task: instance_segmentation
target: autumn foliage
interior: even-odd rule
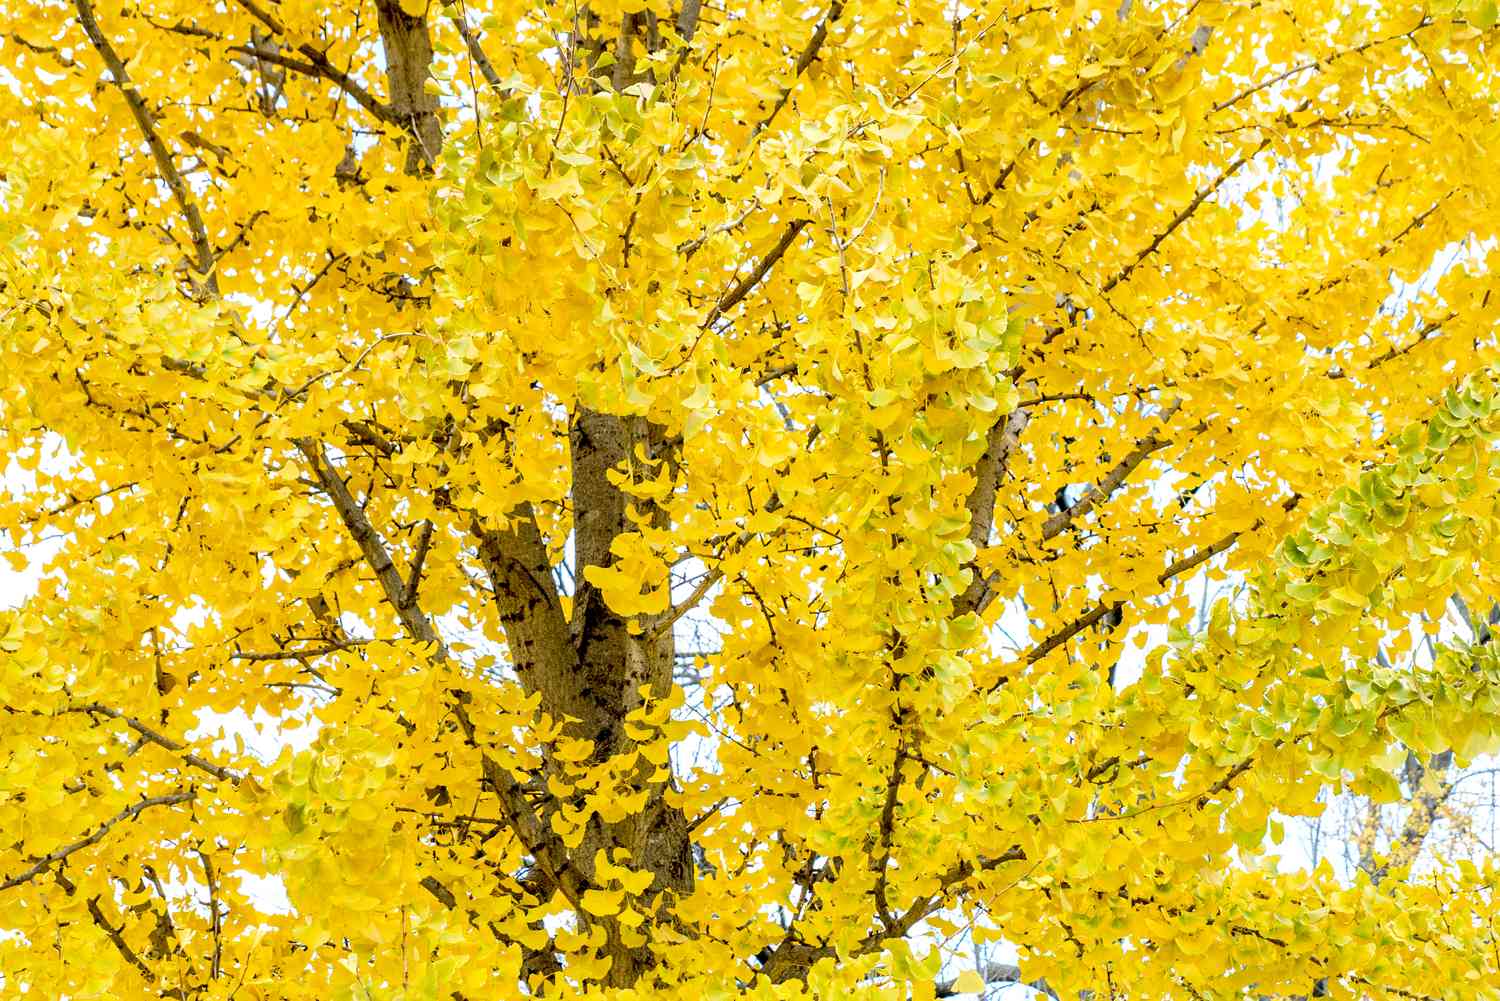
[[[1500,746],[1500,657],[1486,630],[1407,657],[1455,598],[1482,617],[1500,590],[1500,390],[1493,295],[1500,135],[1494,2],[1115,0],[510,3],[506,0],[10,0],[0,30],[0,546],[40,580],[0,618],[0,995],[44,999],[931,998],[1023,979],[1060,998],[1500,998],[1495,864],[1431,851],[1443,770]],[[1370,841],[1354,874],[1279,863],[1285,819],[1317,814],[1333,792],[1406,804],[1400,835]],[[964,950],[989,941],[1014,946],[1020,964],[964,965]],[[1203,583],[1242,584],[1194,622]]]

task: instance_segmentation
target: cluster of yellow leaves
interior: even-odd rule
[[[1329,788],[1396,797],[1395,752],[1481,754],[1500,741],[1500,663],[1492,647],[1450,644],[1418,669],[1377,664],[1455,592],[1484,608],[1500,590],[1493,251],[1500,210],[1488,179],[1500,148],[1493,2],[752,3],[702,9],[686,42],[681,4],[362,3],[15,0],[0,39],[0,416],[6,554],[44,571],[38,590],[0,622],[0,993],[46,998],[418,999],[486,997],[931,997],[948,935],[1009,942],[1057,990],[1158,997],[1306,994],[1321,980],[1332,997],[1488,997],[1496,991],[1494,864],[1455,863],[1381,882],[1277,869],[1265,848],[1280,816],[1314,815]],[[615,754],[539,710],[471,530],[521,526],[532,511],[551,565],[594,587],[637,644],[692,663],[692,692],[639,690]],[[582,410],[620,417],[632,436],[609,480],[626,499],[607,565],[571,565],[589,518],[570,493]],[[428,31],[445,142],[419,172],[390,96],[381,32],[399,21]],[[447,644],[419,643],[304,458],[318,441]],[[693,892],[675,898],[599,829],[660,824],[669,807],[691,820]],[[630,36],[666,38],[613,87],[583,87],[586,36]],[[1251,596],[1188,635],[1194,573],[1246,578]],[[555,804],[531,837],[582,860],[592,879],[575,887],[517,835],[516,801]],[[619,949],[650,952],[649,973],[627,989],[607,982]],[[227,719],[261,722],[272,751],[212,739]],[[123,88],[81,26],[91,10],[133,81]],[[135,93],[186,188],[176,194],[127,96]],[[1133,643],[1149,644],[1139,681],[1114,686],[1109,673]],[[208,295],[184,201],[201,215],[217,292]],[[284,914],[254,877],[280,879],[292,911]],[[1094,630],[1111,606],[1126,616],[1118,633]],[[690,622],[716,642],[689,651]]]

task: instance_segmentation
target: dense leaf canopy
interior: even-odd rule
[[[1454,640],[1405,657],[1454,596],[1481,614],[1500,590],[1499,409],[1491,261],[1499,218],[1495,2],[1115,0],[519,3],[507,0],[10,0],[0,32],[0,448],[9,459],[0,538],[38,583],[0,622],[0,994],[51,999],[922,998],[1022,977],[1063,998],[1500,997],[1493,863],[1419,855],[1439,799],[1421,764],[1469,760],[1500,743],[1500,655],[1487,642]],[[1353,874],[1279,864],[1280,817],[1314,815],[1332,791],[1410,801],[1409,821]],[[940,941],[1015,947],[1021,967],[940,972]],[[1194,597],[1215,580],[1244,585],[1192,631]],[[255,720],[260,740],[214,739]]]

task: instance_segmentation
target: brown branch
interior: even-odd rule
[[[1069,623],[1061,629],[1047,637],[1028,652],[1025,659],[1027,664],[1033,664],[1087,628],[1092,627],[1107,616],[1120,611],[1126,602],[1116,601],[1098,605]],[[990,687],[992,692],[1002,686],[1007,679],[1003,678]]]
[[[123,809],[113,817],[103,822],[94,831],[77,841],[57,849],[37,859],[34,864],[22,872],[0,882],[0,891],[8,890],[27,883],[48,870],[55,864],[65,860],[75,853],[99,843],[112,828],[123,821],[135,819],[141,813],[154,806],[169,806],[196,800],[197,793],[193,790],[180,790],[169,794],[145,798]]]
[[[582,896],[590,887],[590,883],[573,864],[568,851],[560,836],[533,811],[520,786],[505,768],[488,754],[481,754],[481,765],[485,780],[496,794],[501,812],[510,828],[552,883],[574,907],[582,909]]]
[[[1052,515],[1044,524],[1042,538],[1044,542],[1055,538],[1078,518],[1086,514],[1117,491],[1129,475],[1148,457],[1169,443],[1154,432],[1138,441],[1134,449],[1072,505]],[[964,594],[955,604],[955,615],[969,612],[982,613],[989,605],[998,574],[982,577],[977,572]],[[982,477],[968,500],[971,522],[970,540],[979,548],[978,535],[981,529],[986,545],[991,525],[974,520],[986,501],[979,488],[992,482],[997,486],[989,488],[990,518],[993,513],[994,491],[998,485],[998,478],[990,482]],[[1169,420],[1180,406],[1179,400],[1166,407],[1160,418],[1163,423]],[[1016,443],[1012,435],[1003,455],[1006,459]],[[1111,608],[1095,609],[1100,617],[1109,614]],[[983,477],[988,471],[982,458],[979,474]],[[1205,425],[1200,423],[1193,431],[1201,431]]]
[[[1411,218],[1402,229],[1379,245],[1372,254],[1360,255],[1359,262],[1363,267],[1390,254],[1405,237],[1424,226],[1426,221],[1457,191],[1452,189],[1437,199],[1428,207]],[[1297,298],[1308,299],[1326,292],[1349,280],[1351,274],[1347,272],[1327,278],[1314,287],[1307,288],[1297,293]]]
[[[928,896],[915,902],[898,918],[878,932],[867,935],[856,948],[855,955],[862,955],[883,948],[884,942],[893,937],[903,937],[921,921],[938,910],[954,887],[981,871],[990,871],[1008,863],[1027,860],[1027,855],[1022,848],[1015,846],[997,856],[957,863],[939,876],[940,889]]]
[[[724,577],[721,567],[714,567],[709,570],[687,598],[670,609],[658,622],[650,636],[653,640],[662,637],[684,616],[700,603],[710,589]]]
[[[1294,66],[1252,86],[1225,100],[1214,105],[1209,111],[1210,116],[1228,108],[1239,102],[1292,76],[1306,71],[1322,69],[1345,57],[1361,53],[1369,49],[1396,41],[1411,39],[1417,32],[1433,23],[1430,18],[1424,16],[1413,29],[1398,35],[1377,39]]]
[[[415,176],[431,168],[436,162],[443,143],[442,124],[438,114],[438,97],[427,89],[434,54],[425,16],[410,14],[399,0],[376,0],[376,8],[387,80],[390,93],[389,108],[394,119],[402,124],[409,137],[405,172]]]
[[[1029,651],[1024,659],[1027,664],[1034,664],[1078,634],[1113,613],[1120,611],[1127,602],[1122,600],[1097,605],[1044,639]],[[1198,551],[1173,563],[1157,577],[1158,584],[1164,584],[1234,546],[1244,533],[1236,531],[1229,534]],[[1300,501],[1300,495],[1294,494],[1281,504],[1283,510],[1290,512]],[[990,692],[997,690],[1008,681],[1008,677],[1003,676],[990,687]],[[1254,531],[1264,524],[1264,519],[1258,519],[1249,531]]]
[[[1420,851],[1438,817],[1439,811],[1454,791],[1457,782],[1445,780],[1444,775],[1453,763],[1453,751],[1445,751],[1433,755],[1425,765],[1410,751],[1406,760],[1407,780],[1414,790],[1415,802],[1385,860],[1376,866],[1371,859],[1361,866],[1368,872],[1372,883],[1377,885],[1383,881],[1393,867],[1410,863]],[[1436,781],[1429,781],[1431,776],[1437,776]]]
[[[235,48],[259,59],[308,75],[325,79],[337,86],[377,119],[388,124],[404,124],[389,106],[379,101],[348,74],[334,66],[324,53],[309,43],[301,43],[294,49],[306,58],[305,63],[282,56],[274,50],[259,46],[254,47],[240,46]],[[285,28],[276,17],[253,0],[235,0],[238,4],[275,34],[285,36]]]
[[[554,973],[559,969],[555,955],[551,949],[521,945],[523,960],[523,977],[529,979],[531,975]],[[458,907],[458,898],[453,891],[434,876],[427,875],[418,884],[450,911]],[[496,940],[506,945],[520,945],[502,933],[493,921],[488,921],[487,926]],[[467,915],[472,926],[479,920],[478,912],[468,908]],[[532,927],[542,929],[541,922],[533,922]]]
[[[704,232],[698,237],[679,244],[675,250],[689,260],[707,241],[710,237],[721,234],[731,232],[745,222],[759,206],[758,202],[752,201],[751,206],[745,210],[736,218]]]
[[[783,88],[773,108],[753,129],[751,135],[752,140],[767,129],[788,102],[801,76],[816,59],[827,38],[831,25],[842,15],[844,8],[844,0],[832,0],[828,13],[820,22],[795,63],[792,82]]]
[[[59,48],[38,43],[31,41],[16,33],[10,32],[0,33],[0,37],[8,38],[25,48],[37,54],[47,55],[56,60],[59,64],[68,69],[77,68],[77,63],[66,55]]]
[[[1241,536],[1241,532],[1232,532],[1213,543],[1195,552],[1174,562],[1159,576],[1158,581],[1163,583],[1200,565],[1234,546]]]
[[[67,494],[68,500],[52,508],[44,509],[21,520],[19,525],[29,525],[67,512],[79,506],[95,503],[123,490],[134,490],[139,484],[132,481],[114,487],[108,488],[91,495],[80,497],[71,492]]]
[[[690,42],[695,34],[701,11],[702,0],[684,0],[675,26],[678,34],[684,42]]]
[[[426,559],[429,553],[435,524],[429,519],[423,522],[418,538],[408,577],[405,586],[406,601],[415,601],[420,585]]]
[[[1118,490],[1130,474],[1147,458],[1170,442],[1154,431],[1138,441],[1133,449],[1096,484],[1092,485],[1072,504],[1056,512],[1043,524],[1042,541],[1049,541],[1063,532],[1077,519],[1086,515]],[[1167,406],[1160,416],[1160,423],[1166,424],[1181,406],[1181,401],[1177,400]],[[1205,426],[1200,424],[1196,430],[1200,430]]]
[[[186,182],[155,127],[152,114],[128,73],[125,64],[99,27],[90,0],[74,0],[80,23],[92,45],[104,61],[114,85],[124,98],[150,150],[154,160],[188,227],[197,262],[196,268],[202,279],[204,289],[211,296],[217,296],[217,280],[215,272],[215,255],[198,207],[191,197]]]
[[[469,529],[478,544],[478,555],[493,589],[496,611],[505,635],[511,662],[526,691],[542,693],[542,709],[560,719],[566,715],[587,719],[586,694],[578,689],[578,662],[566,618],[553,581],[546,546],[529,505],[523,505],[511,514],[504,529],[489,529],[474,517]]]
[[[879,841],[882,851],[879,859],[872,859],[872,866],[875,876],[872,894],[876,904],[877,914],[887,931],[896,925],[889,906],[887,892],[890,866],[892,858],[895,829],[895,814],[903,781],[903,767],[907,759],[907,747],[904,733],[897,732],[898,742],[890,776],[887,782],[879,823]]]
[[[249,56],[257,60],[285,68],[306,76],[326,79],[345,92],[359,105],[381,121],[390,124],[402,124],[394,115],[391,110],[349,75],[337,69],[309,45],[298,46],[297,51],[309,50],[323,61],[295,59],[267,46],[238,44],[228,47],[228,51]]]
[[[1159,584],[1165,584],[1172,579],[1198,566],[1235,545],[1243,533],[1238,531],[1230,533],[1213,543],[1193,553],[1174,562],[1157,577]],[[1290,512],[1296,508],[1300,502],[1302,495],[1294,493],[1280,504],[1284,512]],[[1264,526],[1264,519],[1257,519],[1249,530],[1254,531]]]
[[[110,707],[95,702],[87,705],[67,707],[64,712],[103,716],[124,723],[147,741],[180,755],[186,763],[221,780],[236,784],[242,780],[243,776],[227,768],[212,763],[194,753],[185,753],[186,744],[164,735],[138,720]]]
[[[890,924],[868,934],[855,945],[851,955],[858,957],[881,950],[890,939],[904,937],[920,922],[938,910],[954,887],[980,871],[989,871],[1011,862],[1026,861],[1026,852],[1019,847],[1012,847],[1000,855],[956,863],[939,877],[940,888],[935,892],[915,902]],[[818,960],[835,956],[834,948],[830,945],[812,946],[789,932],[787,936],[766,954],[759,971],[775,983],[784,982],[804,975]]]
[[[447,887],[434,877],[430,875],[423,878],[419,884],[448,909],[456,908],[457,899],[452,890]]]
[[[1134,259],[1111,277],[1100,288],[1100,295],[1106,295],[1117,286],[1128,279],[1139,266],[1155,253],[1167,238],[1192,217],[1202,204],[1211,197],[1231,178],[1258,154],[1270,145],[1271,139],[1266,137],[1251,153],[1241,157],[1225,168],[1215,180],[1197,192],[1193,199],[1178,212],[1164,229],[1157,233],[1150,243],[1138,253]]]
[[[992,531],[997,493],[1008,468],[1009,461],[1030,418],[1029,409],[1018,408],[992,426],[987,437],[986,448],[974,470],[975,484],[965,501],[970,523],[968,538],[977,552],[989,546]],[[981,609],[990,582],[976,566],[970,568],[973,576],[969,585],[955,603],[954,614],[961,615]]]
[[[320,443],[304,437],[293,442],[314,470],[323,492],[328,496],[385,592],[387,602],[395,611],[413,639],[434,645],[430,657],[436,664],[447,661],[447,651],[426,613],[409,597],[383,540],[328,461]],[[575,906],[581,906],[582,893],[589,887],[586,879],[576,870],[560,837],[536,815],[519,785],[492,756],[480,749],[480,760],[484,779],[497,796],[506,824],[557,886]],[[526,667],[517,624],[534,627],[539,623],[558,622],[562,627],[547,638],[569,650],[566,624],[558,607],[551,616],[538,615],[530,595],[515,599],[508,618],[499,585],[511,579],[502,568],[498,568],[497,595],[518,673],[542,675],[529,678],[534,684],[558,686],[572,681],[569,672],[556,670],[533,671]],[[545,562],[545,549],[539,537],[512,532],[483,532],[476,522],[475,529],[488,568],[497,557],[495,551],[513,537],[531,543],[529,557]],[[450,708],[470,745],[479,748],[478,734],[460,694],[455,693]]]
[[[196,849],[203,868],[208,891],[210,914],[210,928],[213,939],[213,949],[211,957],[210,979],[217,980],[220,976],[222,964],[222,915],[220,911],[218,892],[218,881],[209,855],[200,847]]]
[[[88,900],[86,906],[93,923],[103,931],[121,956],[149,982],[154,983],[157,978],[141,958],[123,938],[122,928],[117,928],[108,921],[98,904],[99,896],[97,895]]]
[[[750,273],[735,283],[715,305],[701,325],[702,329],[708,329],[729,310],[745,298],[765,277],[786,252],[800,232],[811,222],[807,218],[790,222],[776,244],[771,248]]]
[[[449,19],[462,38],[471,58],[490,87],[505,94],[503,82],[490,59],[484,51],[479,37],[469,26],[464,15],[458,12],[450,12]]]
[[[400,642],[396,639],[368,638],[346,638],[331,640],[318,646],[278,651],[249,651],[231,653],[229,659],[248,662],[263,662],[307,659],[375,643]]]
[[[225,38],[222,33],[203,28],[194,23],[179,21],[171,23],[164,23],[154,20],[146,14],[137,14],[152,27],[163,32],[194,38],[199,38],[214,41],[221,41]],[[130,12],[126,11],[128,17]]]
[[[1441,330],[1444,324],[1456,318],[1457,312],[1451,312],[1441,320],[1430,321],[1419,329],[1415,338],[1409,343],[1400,347],[1393,345],[1386,351],[1369,361],[1365,366],[1366,370],[1373,370],[1412,351],[1431,338],[1433,334]],[[1341,370],[1335,370],[1328,373],[1327,378],[1335,380],[1347,379],[1349,374]]]
[[[321,489],[330,500],[352,538],[359,547],[396,614],[410,636],[419,642],[433,645],[435,659],[446,658],[446,647],[430,620],[413,601],[408,600],[405,585],[390,556],[385,541],[370,522],[362,506],[354,499],[347,486],[331,465],[320,443],[308,438],[297,438],[294,443],[312,469]]]
[[[385,592],[387,602],[396,612],[412,638],[434,645],[430,657],[436,663],[447,661],[447,650],[426,614],[407,593],[384,542],[325,455],[321,443],[303,437],[293,442],[312,467],[324,493],[328,496]],[[480,761],[484,779],[497,796],[506,825],[574,906],[581,906],[582,893],[589,888],[587,880],[576,870],[560,837],[536,815],[519,784],[490,754],[480,749]],[[553,616],[538,616],[530,597],[518,602],[507,625],[513,660],[521,672],[524,649],[517,641],[516,620],[528,625],[555,620],[561,624],[562,647],[571,650],[566,642],[567,630],[558,607]],[[529,555],[545,564],[545,550],[539,536],[518,536],[513,532],[482,532],[476,522],[475,533],[480,536],[482,554],[516,535],[536,547]],[[478,734],[460,694],[455,693],[450,708],[470,745],[479,748]],[[562,684],[570,678],[567,672],[553,670],[542,672],[553,684]]]
[[[1036,139],[1030,139],[1023,147],[999,172],[995,180],[977,203],[981,206],[988,205],[998,193],[1002,191],[1017,167],[1021,156],[1030,151],[1036,144]]]

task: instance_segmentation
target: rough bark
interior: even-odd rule
[[[966,506],[970,520],[969,540],[978,552],[989,545],[992,532],[997,494],[1012,455],[1030,419],[1028,409],[1018,408],[1006,417],[996,422],[988,433],[986,449],[974,469],[975,484],[966,500]],[[955,601],[955,614],[982,611],[989,582],[979,567],[971,567],[973,577],[965,592]]]
[[[397,0],[378,0],[376,6],[390,92],[389,105],[393,117],[402,124],[412,138],[407,153],[407,170],[414,173],[434,165],[442,144],[442,128],[438,113],[437,96],[426,91],[425,84],[430,77],[433,51],[426,17],[408,14]]]
[[[627,714],[642,703],[642,688],[657,698],[671,691],[674,650],[672,630],[644,620],[637,635],[586,578],[587,568],[612,566],[614,540],[634,528],[627,516],[627,497],[610,475],[628,471],[632,454],[667,462],[671,448],[664,431],[641,418],[626,418],[580,407],[570,421],[576,586],[571,621],[565,616],[544,542],[531,509],[523,506],[497,527],[473,516],[468,527],[489,580],[515,671],[527,693],[541,693],[541,711],[568,723],[570,736],[594,741],[596,762],[631,749],[622,725]],[[534,814],[507,772],[484,754],[484,771],[516,835],[561,890],[581,892],[592,881],[597,850],[619,847],[630,851],[633,864],[654,873],[652,888],[662,902],[691,891],[694,875],[687,818],[664,800],[667,786],[656,784],[644,810],[614,825],[592,820],[578,849],[568,850],[546,828],[547,804]],[[427,20],[406,14],[394,0],[376,3],[390,91],[389,109],[411,136],[406,169],[415,174],[433,167],[443,140],[436,99],[425,91],[433,53]],[[423,618],[376,540],[355,537],[411,632],[421,636]],[[604,920],[612,985],[632,985],[653,964],[648,951],[624,946],[615,921]],[[646,789],[652,769],[643,762],[633,780]],[[321,486],[337,493],[343,482],[320,475]],[[632,38],[623,35],[617,44],[627,50]],[[650,516],[661,524],[666,515],[655,509]],[[627,18],[628,30],[644,26]],[[628,72],[618,84],[631,83]]]

